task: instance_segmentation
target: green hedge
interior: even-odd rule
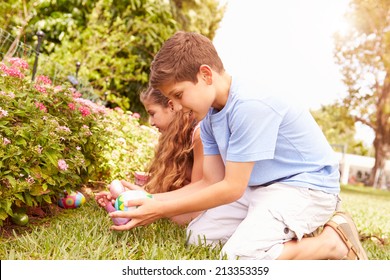
[[[140,125],[136,114],[106,108],[83,98],[77,89],[64,85],[54,86],[47,76],[38,76],[33,83],[29,74],[29,66],[23,59],[13,58],[0,65],[0,224],[18,208],[34,206],[55,202],[60,194],[65,190],[69,192],[91,182],[107,182],[115,178],[131,179],[134,171],[144,169],[153,154],[154,144],[157,139],[156,130]]]

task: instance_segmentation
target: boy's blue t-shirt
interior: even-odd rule
[[[340,192],[338,161],[334,152],[316,122],[308,111],[296,108],[274,97],[264,96],[256,92],[256,88],[248,90],[233,79],[225,107],[219,112],[212,108],[201,123],[201,138],[203,143],[205,155],[213,155],[220,154],[224,162],[228,161],[237,162],[255,162],[248,186],[267,185],[276,182],[294,186],[311,188],[335,194]]]

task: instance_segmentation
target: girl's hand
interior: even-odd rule
[[[122,185],[126,188],[130,190],[144,190],[143,188],[137,185],[124,180],[121,180]]]
[[[96,200],[99,205],[100,206],[105,208],[108,213],[115,212],[116,210],[112,202],[110,198],[109,200],[110,193],[108,192],[99,192],[95,197]],[[112,220],[115,225],[122,225],[126,224],[129,220],[130,219],[124,218],[118,218],[112,217]]]
[[[113,199],[110,193],[111,192],[105,191],[101,191],[103,192],[100,192],[95,195],[95,199],[99,206],[104,207],[104,209],[107,205],[107,203],[111,203],[112,198]]]

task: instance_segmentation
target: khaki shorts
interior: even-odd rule
[[[320,191],[285,185],[277,183],[266,187],[248,187],[243,196],[235,202],[210,209],[204,212],[190,223],[187,228],[187,239],[189,244],[224,244],[221,253],[222,257],[226,256],[229,259],[262,259],[266,260],[275,259],[281,254],[285,242],[294,239],[301,239],[304,234],[309,234],[326,223],[337,208],[340,200],[338,195],[330,194]]]

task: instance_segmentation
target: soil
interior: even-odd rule
[[[21,226],[17,225],[12,222],[10,216],[3,222],[3,226],[0,227],[0,237],[5,239],[14,238],[16,234],[22,234],[26,232],[31,232],[33,226],[37,225],[42,226],[49,225],[49,218],[58,215],[60,212],[66,210],[56,205],[58,204],[48,204],[44,206],[30,207],[26,209],[26,213],[29,218],[29,223],[25,226]],[[86,198],[90,199],[93,195],[94,192],[102,190],[104,188],[95,188],[93,189],[85,186],[80,190]]]
[[[5,220],[0,228],[0,238],[4,238],[7,239],[15,237],[15,233],[18,234],[31,231],[31,225],[44,225],[47,223],[45,218],[56,215],[59,213],[59,212],[65,210],[54,204],[52,204],[41,207],[33,207],[27,208],[26,214],[27,214],[29,218],[29,223],[25,226],[20,226],[15,224],[11,221],[10,217]]]

